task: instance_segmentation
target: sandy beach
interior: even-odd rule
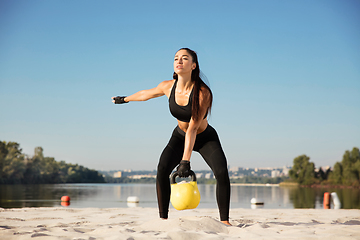
[[[0,240],[10,239],[87,239],[91,240],[100,239],[168,239],[180,240],[205,239],[337,239],[341,240],[352,239],[360,239],[360,210],[308,209],[230,209],[230,223],[234,226],[227,226],[218,221],[218,209],[199,209],[180,211],[170,209],[169,220],[162,220],[158,218],[157,208],[76,208],[56,207],[54,208],[40,208],[0,209]]]

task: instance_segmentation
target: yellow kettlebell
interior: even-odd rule
[[[200,202],[200,192],[199,192],[196,180],[196,176],[194,172],[190,170],[190,175],[192,178],[190,182],[182,181],[184,182],[176,183],[175,179],[178,175],[177,171],[173,173],[170,178],[171,188],[171,193],[170,200],[174,208],[178,210],[193,209],[197,207]]]

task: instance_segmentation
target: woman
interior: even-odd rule
[[[130,96],[124,97],[113,97],[113,102],[117,104],[126,103],[133,101],[144,101],[165,95],[169,98],[169,106],[171,114],[178,120],[178,125],[174,130],[168,144],[162,152],[157,169],[157,174],[156,185],[159,211],[161,219],[167,219],[170,199],[170,187],[169,176],[174,168],[178,165],[177,170],[180,177],[185,177],[189,176],[191,155],[193,150],[199,152],[212,170],[217,180],[216,192],[216,196],[219,209],[221,222],[229,225],[230,183],[228,174],[226,157],[223,151],[216,131],[208,124],[207,115],[211,109],[212,103],[212,93],[209,87],[204,83],[200,77],[200,72],[197,54],[193,51],[187,48],[182,48],[176,54],[174,60],[174,69],[173,80],[165,81],[161,82],[158,86],[152,89],[140,91]]]

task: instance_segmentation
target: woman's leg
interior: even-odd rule
[[[227,167],[227,161],[225,155],[221,146],[220,141],[216,132],[211,126],[208,126],[212,129],[205,130],[204,135],[200,134],[198,135],[197,140],[199,141],[198,144],[199,149],[196,149],[202,156],[212,170],[214,174],[217,181],[216,190],[216,197],[220,215],[220,221],[228,221],[229,217],[230,199],[230,183],[228,171]]]
[[[171,138],[168,144],[163,151],[160,157],[157,169],[156,187],[158,203],[160,218],[168,219],[168,213],[170,198],[170,190],[171,192],[169,176],[174,168],[178,165],[182,158],[184,147],[184,140],[181,139],[181,135],[180,138],[176,129],[175,129]]]

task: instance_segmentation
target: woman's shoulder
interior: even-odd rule
[[[169,85],[173,85],[173,84],[175,80],[176,79],[171,79],[173,80],[166,80],[161,82],[160,84]]]
[[[161,82],[158,86],[162,88],[169,88],[170,86],[170,89],[173,85],[175,80],[174,79],[172,80],[166,80]]]
[[[172,80],[166,80],[161,82],[158,86],[158,88],[160,88],[162,92],[164,92],[165,95],[169,97],[171,90],[175,80],[174,79]]]

